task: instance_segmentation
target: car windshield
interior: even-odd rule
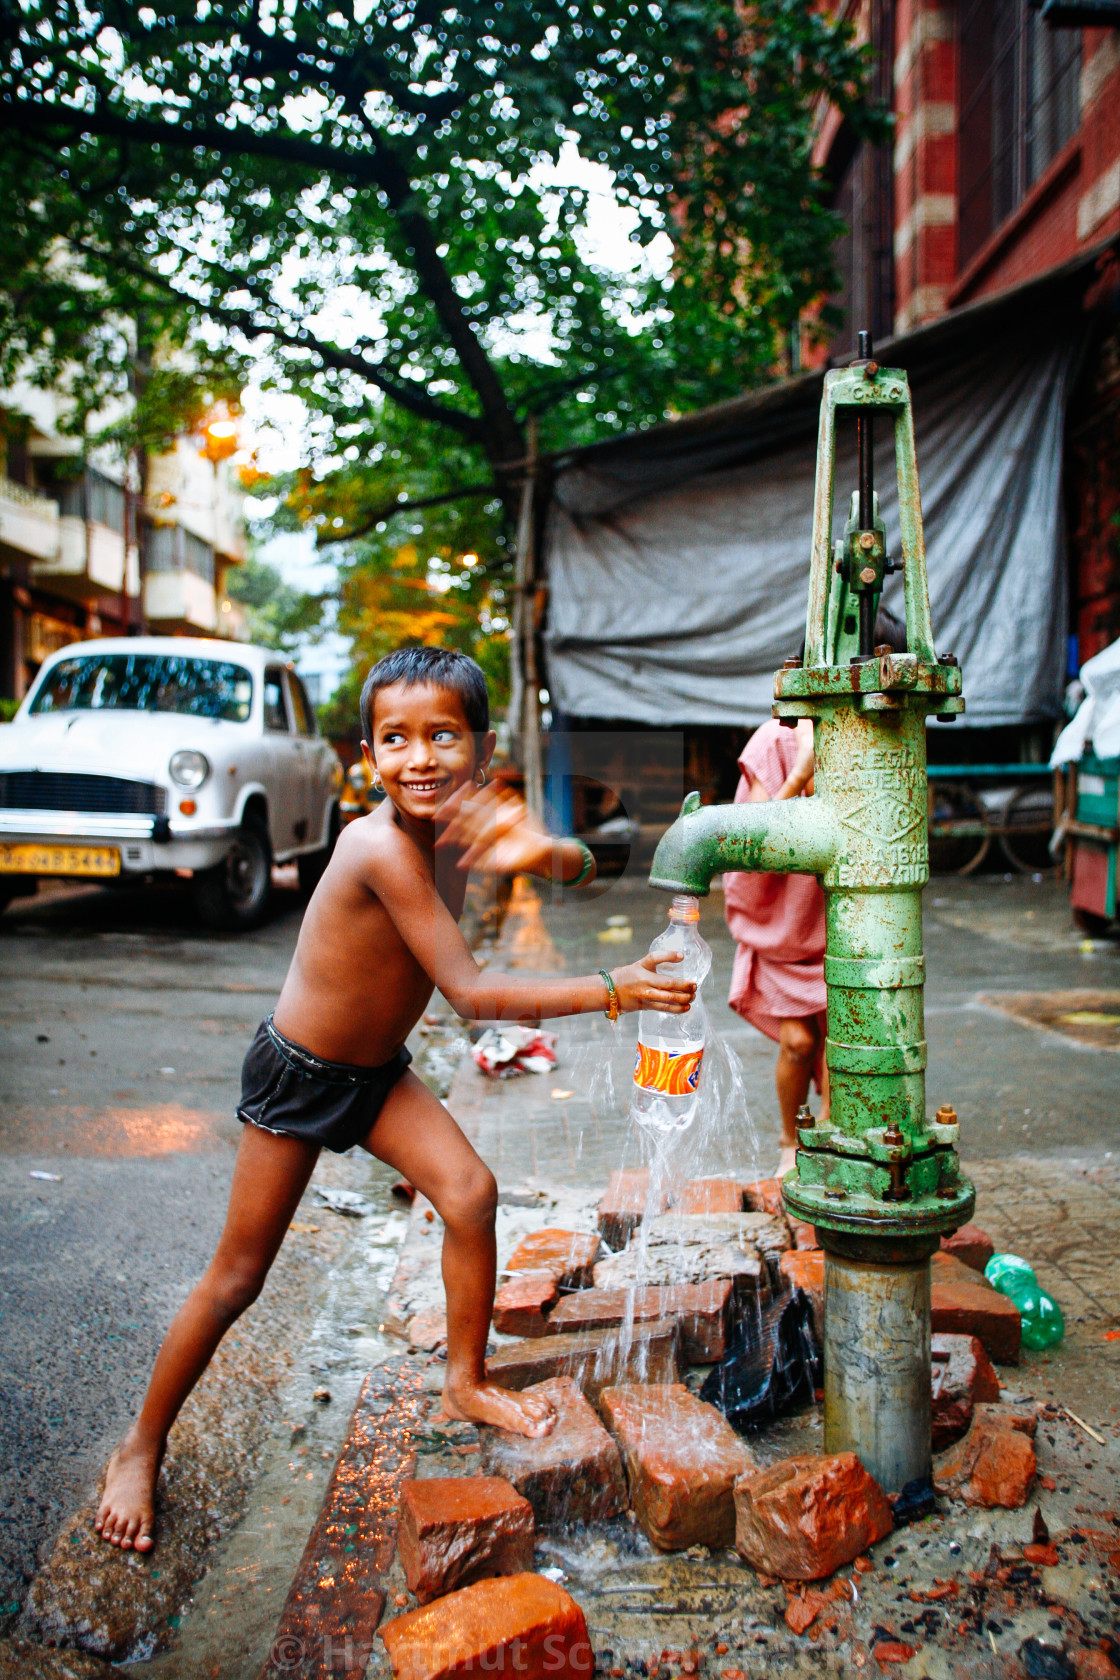
[[[250,670],[231,662],[169,654],[133,653],[109,653],[94,655],[73,655],[52,666],[31,703],[30,712],[42,714],[70,710],[118,710],[177,713],[243,723],[249,719],[253,688]]]

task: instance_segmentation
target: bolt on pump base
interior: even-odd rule
[[[827,1059],[831,1096],[829,1121],[819,1127],[805,1110],[795,1172],[783,1181],[784,1201],[792,1217],[813,1223],[826,1254],[825,1439],[827,1451],[853,1450],[885,1489],[894,1492],[930,1473],[930,1258],[943,1236],[967,1221],[974,1208],[974,1188],[959,1175],[957,1115],[948,1106],[926,1117],[921,891],[928,878],[926,716],[952,717],[964,711],[959,665],[933,648],[910,392],[905,372],[877,366],[861,333],[861,362],[826,374],[820,419],[805,656],[776,673],[774,715],[784,724],[813,719],[816,763],[812,798],[705,808],[692,793],[654,854],[650,885],[672,893],[707,894],[713,874],[734,870],[814,873],[826,896]],[[890,561],[872,479],[872,428],[878,412],[893,421],[902,561]],[[859,481],[844,536],[832,545],[836,425],[849,410],[855,416],[859,448]],[[885,575],[903,572],[908,652],[874,646],[873,629]]]

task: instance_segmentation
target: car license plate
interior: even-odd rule
[[[121,863],[119,849],[112,847],[31,843],[0,844],[0,873],[89,877],[114,877],[120,875]]]

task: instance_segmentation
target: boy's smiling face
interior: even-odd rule
[[[363,753],[369,766],[378,772],[387,796],[402,814],[418,820],[432,820],[448,798],[489,764],[495,745],[494,733],[489,731],[478,748],[457,692],[437,685],[396,683],[379,690],[373,698],[372,743],[363,742]]]

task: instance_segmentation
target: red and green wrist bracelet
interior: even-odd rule
[[[604,1012],[612,1023],[617,1021],[619,1016],[619,1000],[617,990],[612,977],[608,971],[602,969],[598,971],[606,986],[608,995],[608,1005]]]

